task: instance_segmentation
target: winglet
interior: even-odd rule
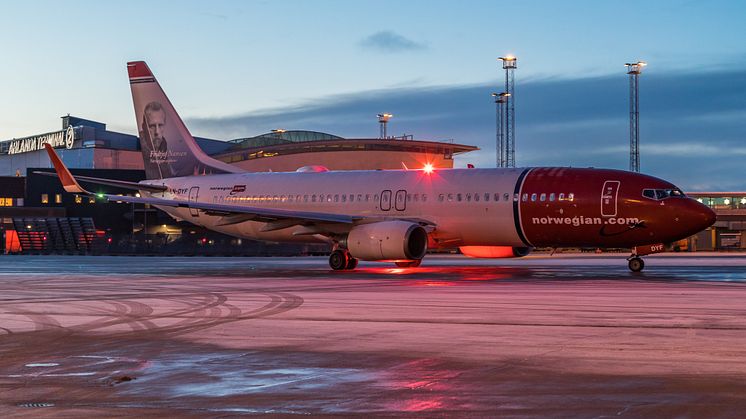
[[[45,143],[44,146],[56,171],[65,191],[72,193],[82,193],[91,194],[90,192],[82,188],[61,160],[50,144]]]

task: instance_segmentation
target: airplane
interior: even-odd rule
[[[689,197],[671,183],[645,174],[608,169],[558,167],[434,169],[430,166],[416,170],[330,171],[318,166],[307,166],[295,172],[249,173],[204,154],[144,61],[128,62],[127,66],[147,180],[132,182],[72,175],[50,145],[44,145],[66,192],[94,195],[79,184],[84,182],[138,190],[139,196],[95,194],[104,200],[153,205],[176,219],[236,237],[275,242],[321,242],[330,244],[329,266],[334,270],[354,270],[359,260],[392,262],[401,267],[418,267],[429,249],[459,247],[465,255],[475,257],[522,257],[535,247],[561,248],[578,247],[631,249],[627,267],[635,273],[645,268],[641,256],[664,251],[669,244],[697,233],[716,222],[713,210]]]

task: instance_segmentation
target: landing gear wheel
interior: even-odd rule
[[[334,250],[331,254],[329,258],[329,263],[330,267],[334,270],[341,270],[345,269],[348,263],[349,258],[348,253],[341,250]]]
[[[345,268],[347,270],[353,270],[357,267],[358,263],[358,259],[352,257],[348,255],[348,261]]]
[[[417,260],[408,261],[404,262],[395,262],[396,266],[401,268],[412,267],[416,267],[420,266],[422,260],[421,259],[417,259]]]
[[[644,262],[641,258],[637,257],[632,257],[634,258],[629,259],[628,265],[629,269],[633,272],[639,272],[643,270],[644,266]]]

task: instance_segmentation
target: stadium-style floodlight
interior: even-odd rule
[[[377,115],[380,126],[380,130],[379,135],[381,139],[383,139],[387,138],[387,124],[389,120],[393,117],[393,114],[387,113],[382,113]]]

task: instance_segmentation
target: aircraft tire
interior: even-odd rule
[[[330,267],[334,270],[344,270],[348,264],[348,260],[349,258],[347,252],[338,249],[333,251],[330,255],[329,259],[329,263]]]
[[[345,268],[347,270],[353,270],[357,267],[358,263],[358,259],[350,256],[348,257],[348,261]]]
[[[637,257],[634,257],[629,260],[628,265],[629,269],[633,272],[639,272],[643,270],[644,268],[644,262],[641,258]]]

